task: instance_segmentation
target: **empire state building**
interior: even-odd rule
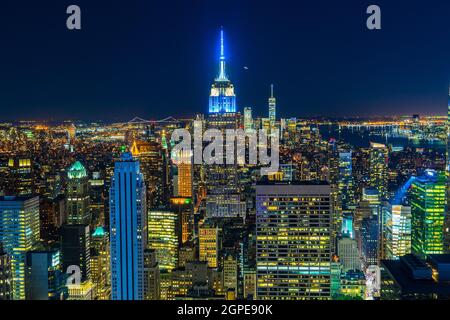
[[[224,45],[224,33],[222,28],[221,32],[220,45],[220,68],[218,76],[212,85],[211,91],[209,99],[209,114],[220,113],[235,113],[237,108],[236,107],[236,97],[234,91],[234,87],[228,78],[226,72],[226,63]]]
[[[241,198],[237,163],[228,164],[224,155],[223,164],[214,164],[205,166],[205,171],[207,191],[206,202],[206,216],[210,218],[237,217],[245,215],[246,209],[245,203]],[[236,107],[236,98],[233,85],[226,74],[224,42],[224,33],[221,29],[220,36],[220,42],[221,46],[219,74],[212,85],[211,92],[209,99],[209,112],[206,123],[208,129],[212,128],[220,130],[224,134],[227,129],[236,129],[241,128],[241,116]]]

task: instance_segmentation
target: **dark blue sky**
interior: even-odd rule
[[[269,84],[274,82],[280,116],[352,116],[410,114],[445,114],[450,74],[450,2],[446,0],[397,0],[393,1],[339,0],[225,0],[221,1],[201,0],[129,0],[125,1],[103,0],[47,0],[31,1],[3,0],[0,9],[0,101],[1,119],[84,119],[129,120],[135,115],[151,119],[206,112],[210,85],[217,72],[218,34],[220,26],[225,28],[229,74],[236,87],[239,108],[254,106],[257,115],[266,115]],[[70,31],[65,28],[66,7],[71,4],[80,5],[82,12],[82,31]],[[366,30],[366,7],[377,3],[382,9],[382,31]]]

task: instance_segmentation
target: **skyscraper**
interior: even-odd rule
[[[88,225],[76,225],[63,225],[61,229],[61,246],[62,264],[65,271],[69,268],[69,266],[75,265],[79,267],[81,272],[81,281],[84,282],[91,279],[90,248],[90,229]]]
[[[60,251],[55,249],[50,250],[38,250],[28,251],[26,254],[26,294],[27,300],[66,300],[68,297],[68,289],[66,286],[66,282],[67,276],[63,269],[60,257]]]
[[[387,147],[383,144],[375,143],[371,143],[369,165],[369,182],[370,186],[376,188],[379,192],[381,200],[387,198],[388,194],[388,158],[389,152]]]
[[[361,257],[365,268],[368,268],[370,266],[375,266],[379,265],[380,251],[380,220],[378,216],[371,216],[363,218],[362,222],[360,235],[361,239]]]
[[[427,169],[422,175],[413,180],[411,194],[412,220],[412,246],[413,252],[422,257],[429,254],[442,254],[444,250],[443,242],[444,222],[446,211],[446,178],[444,173]]]
[[[245,108],[244,109],[244,128],[246,133],[251,131],[254,127],[252,112],[252,108],[251,107],[247,107]]]
[[[176,196],[181,197],[193,198],[193,170],[192,151],[179,151],[177,155],[172,154],[172,159],[176,163],[178,171],[177,180],[177,188],[178,192],[177,192]]]
[[[271,96],[268,101],[269,109],[269,113],[268,115],[269,117],[271,131],[275,126],[276,120],[276,99],[274,96],[274,87],[272,83],[271,88]]]
[[[331,295],[330,289],[331,237],[331,209],[330,200],[331,188],[326,182],[274,182],[262,181],[256,187],[256,231],[257,299],[263,300],[272,299],[330,299]]]
[[[140,171],[139,162],[134,159],[130,153],[123,153],[119,162],[115,163],[114,174],[111,181],[110,196],[110,222],[111,262],[112,284],[112,300],[142,300],[144,296],[143,284],[144,278],[144,252],[147,242],[146,209],[146,190],[143,176]]]
[[[11,264],[13,279],[13,296],[14,300],[21,300],[25,299],[25,266],[26,252],[35,249],[39,242],[40,237],[39,214],[39,197],[22,197],[6,196],[0,198],[0,243],[2,243],[4,251],[8,254],[11,259]]]
[[[66,273],[70,266],[76,266],[80,268],[81,275],[80,283],[74,283],[68,284],[69,296],[69,300],[92,300],[94,288],[91,275],[91,261],[90,230],[89,225],[72,224],[70,225],[63,225],[61,229],[61,246],[62,264]]]
[[[180,215],[173,211],[156,209],[154,210],[149,210],[148,215],[148,248],[156,250],[156,258],[159,264],[160,270],[169,272],[178,267],[178,249],[181,244],[181,235],[182,237]]]
[[[219,73],[212,86],[209,101],[209,113],[235,113],[237,108],[236,105],[236,97],[234,91],[234,87],[228,78],[226,71],[225,44],[224,46],[224,33],[222,28],[221,32],[220,43],[220,54]]]
[[[383,206],[383,226],[384,258],[391,260],[399,259],[400,257],[411,253],[411,207],[405,205],[388,203]]]
[[[343,210],[348,210],[350,206],[354,206],[354,190],[352,166],[352,152],[340,152],[339,155],[339,162],[338,185],[341,202],[341,206]]]
[[[447,127],[447,137],[446,160],[446,164],[447,184],[447,202],[450,197],[450,86],[449,88],[448,106]],[[448,205],[444,224],[445,224],[444,229],[444,250],[446,253],[450,253],[450,214],[449,209],[450,211],[450,205]]]
[[[339,261],[341,262],[342,266],[344,272],[351,270],[361,270],[361,262],[359,256],[356,240],[348,237],[343,238],[338,240],[338,249]]]
[[[89,204],[89,178],[85,168],[78,160],[68,169],[67,196],[67,213],[68,215],[67,220],[68,224],[85,224],[87,225],[91,223],[91,214]]]
[[[97,227],[91,237],[91,252],[90,256],[91,260],[91,275],[92,281],[96,287],[96,298],[99,300],[110,300],[111,294],[111,274],[109,234],[105,231],[103,227]]]
[[[224,48],[223,29],[221,32],[221,45],[220,68],[219,75],[216,79],[213,85],[209,101],[210,104],[209,113],[206,124],[208,129],[216,129],[221,131],[224,136],[227,129],[237,129],[242,127],[241,120],[241,115],[237,111],[236,102],[236,98],[234,94],[234,88],[227,76],[225,70],[225,61]],[[205,166],[205,177],[207,189],[207,197],[210,201],[215,202],[217,198],[226,198],[235,199],[240,197],[240,188],[238,168],[237,163],[227,163],[226,158],[226,154],[224,153],[223,160],[223,164],[214,164]],[[222,216],[230,216],[241,210],[239,201],[232,201],[233,205],[227,207],[231,212],[222,212]],[[214,206],[209,206],[206,211],[214,210]],[[206,212],[210,216],[215,215],[215,212]],[[236,143],[235,144],[235,160],[237,152]]]
[[[10,183],[8,187],[8,191],[7,195],[28,196],[33,195],[35,190],[35,173],[33,169],[33,164],[31,159],[29,155],[23,154],[9,159],[8,164]]]
[[[139,161],[140,167],[140,171],[143,175],[147,191],[147,205],[150,207],[156,207],[165,204],[168,197],[168,171],[166,150],[163,147],[161,143],[154,141],[140,141],[134,140],[131,148],[131,152],[134,158]]]

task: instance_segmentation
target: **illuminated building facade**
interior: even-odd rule
[[[268,101],[269,109],[269,113],[268,113],[270,124],[270,128],[271,130],[275,128],[276,118],[276,98],[274,97],[273,84],[271,86],[271,96]]]
[[[1,244],[0,245],[0,300],[12,300],[13,298],[12,278],[11,265],[11,260],[7,253],[3,251]]]
[[[147,245],[147,237],[146,214],[147,210],[146,201],[146,189],[143,175],[140,171],[139,162],[134,159],[130,153],[123,153],[119,162],[118,160],[115,164],[114,175],[111,180],[110,197],[110,232],[111,254],[112,292],[112,300],[142,300],[144,297],[143,285],[144,279],[144,251]]]
[[[63,269],[60,257],[60,250],[39,250],[35,251],[28,251],[26,254],[26,300],[66,300],[68,297],[68,289],[66,285],[67,276]]]
[[[156,258],[159,264],[160,271],[166,271],[170,272],[178,266],[178,248],[181,242],[181,226],[178,212],[170,211],[171,210],[150,210],[148,213],[148,247],[156,251]]]
[[[447,113],[448,111],[447,118],[447,136],[446,157],[446,164],[447,186],[447,199],[450,199],[450,88],[449,86],[448,108]],[[446,253],[450,253],[450,214],[449,209],[450,211],[450,205],[448,205],[445,219],[444,234],[444,249]]]
[[[238,292],[238,262],[236,258],[231,254],[227,254],[227,255],[223,257],[223,263],[222,261],[223,271],[223,287],[225,291],[233,291],[236,296]]]
[[[363,300],[365,297],[366,283],[366,279],[364,273],[359,270],[350,270],[341,273],[340,284],[340,297],[337,299],[359,300]]]
[[[181,242],[183,245],[187,243],[194,238],[194,219],[193,210],[194,212],[193,202],[192,198],[178,197],[172,197],[170,200],[170,208],[173,212],[178,214],[178,219],[180,226],[176,226],[176,232],[182,235],[178,234],[178,238],[182,237],[181,238]]]
[[[109,300],[111,296],[111,274],[110,251],[109,236],[103,227],[97,227],[91,235],[91,252],[90,256],[91,262],[91,275],[92,281],[95,285],[96,299],[101,300]]]
[[[219,237],[219,230],[217,226],[210,222],[204,222],[199,228],[199,260],[208,262],[208,268],[217,268],[218,266]]]
[[[282,299],[330,299],[331,226],[331,209],[330,200],[331,188],[326,182],[297,182],[293,183],[269,182],[259,182],[256,187],[256,236],[257,300]]]
[[[445,214],[446,214],[446,178],[444,173],[427,169],[424,174],[416,178],[412,184],[411,196],[412,218],[412,248],[413,252],[420,256],[431,254],[442,254],[444,251],[443,238]]]
[[[364,268],[368,268],[370,266],[375,266],[379,265],[380,251],[380,220],[378,216],[370,216],[372,217],[367,217],[362,220],[361,233],[360,231],[361,241],[361,256]]]
[[[11,260],[11,267],[13,278],[13,300],[23,300],[26,298],[25,287],[25,269],[26,252],[35,249],[39,242],[40,236],[39,213],[39,197],[30,198],[26,197],[5,196],[0,198],[0,241],[3,245],[3,250],[7,253]]]
[[[353,188],[354,186],[353,182],[352,167],[352,152],[340,152],[339,155],[339,170],[338,185],[341,202],[341,206],[343,210],[347,210],[354,205],[354,192]]]
[[[156,255],[156,251],[153,249],[146,249],[144,252],[144,300],[160,300],[160,273],[159,266]]]
[[[244,270],[243,283],[243,295],[244,299],[248,299],[252,300],[256,298],[256,287],[257,285],[256,272],[255,270],[247,269],[249,270]]]
[[[246,133],[250,132],[254,129],[254,125],[252,113],[252,109],[251,107],[248,107],[244,108],[244,128]]]
[[[206,214],[208,218],[225,218],[240,217],[244,217],[246,213],[246,205],[245,201],[242,201],[240,194],[209,194],[206,200]]]
[[[131,148],[131,152],[134,158],[140,162],[140,171],[143,175],[147,191],[147,203],[149,207],[157,207],[165,204],[169,196],[168,175],[168,160],[167,154],[161,143],[154,141],[142,141],[134,140]]]
[[[383,233],[383,239],[385,248],[384,251],[384,255],[386,259],[394,260],[411,253],[411,207],[409,206],[388,203],[383,206],[383,224],[384,228]]]
[[[388,195],[388,163],[389,151],[387,147],[383,144],[375,143],[371,143],[369,161],[369,182],[370,186],[376,188],[379,192],[381,199],[385,199]]]
[[[89,178],[85,168],[78,160],[68,169],[67,196],[67,220],[68,224],[90,224],[92,219],[89,204],[90,197],[89,196]]]
[[[95,294],[94,290],[94,286],[91,280],[87,280],[89,281],[82,282],[78,284],[69,284],[67,285],[69,293],[69,297],[68,300],[94,300]]]
[[[192,151],[186,151],[184,152],[180,151],[177,155],[172,154],[172,160],[176,163],[177,167],[177,191],[176,195],[179,197],[185,197],[189,198],[193,197],[193,172]]]
[[[25,155],[20,155],[9,159],[8,164],[8,169],[9,173],[10,183],[7,189],[8,191],[6,195],[26,196],[30,196],[34,194],[35,184],[34,173],[32,161],[29,156]]]

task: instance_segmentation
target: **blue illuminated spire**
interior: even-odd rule
[[[226,64],[224,45],[224,33],[223,28],[222,26],[221,31],[220,54],[220,68],[219,75],[217,80],[222,81],[228,81],[228,80],[225,69],[225,62]]]
[[[224,33],[223,28],[221,28],[220,35],[220,59],[219,73],[211,87],[211,91],[209,99],[209,113],[235,113],[237,109],[236,104],[236,97],[234,91],[234,87],[228,78],[226,71],[225,44],[224,46]]]

